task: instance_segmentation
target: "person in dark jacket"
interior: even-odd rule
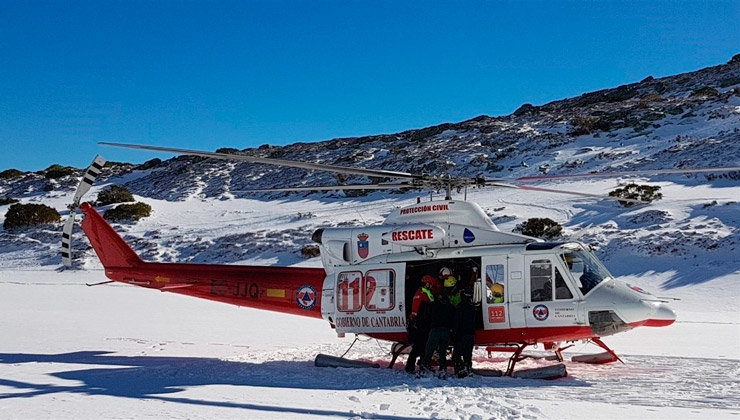
[[[449,276],[444,282],[443,288],[441,293],[430,306],[430,331],[425,350],[425,354],[422,360],[422,370],[428,371],[432,371],[430,363],[436,349],[439,356],[439,376],[446,379],[446,369],[447,365],[446,354],[454,321],[455,313],[455,309],[450,300],[450,296],[454,288],[456,281],[453,276]]]
[[[416,369],[416,364],[417,358],[423,359],[430,327],[430,306],[434,299],[434,291],[439,288],[434,286],[438,279],[426,274],[422,279],[422,284],[416,292],[412,300],[411,312],[409,318],[407,326],[408,340],[412,347],[405,366],[405,371],[409,373],[414,373]]]
[[[466,289],[461,294],[461,303],[457,308],[453,330],[454,340],[454,349],[452,359],[455,370],[455,374],[459,377],[464,377],[469,375],[472,369],[472,355],[475,339],[476,321],[477,311],[472,298],[472,290]]]

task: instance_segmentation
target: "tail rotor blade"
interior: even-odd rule
[[[72,238],[71,238],[73,230],[75,220],[76,210],[74,211],[70,211],[70,213],[64,224],[62,235],[62,251],[61,249],[62,262],[64,266],[69,267],[71,266],[71,254],[72,250],[71,243]]]
[[[91,188],[95,181],[102,171],[106,161],[103,157],[97,155],[91,164],[86,170],[78,186],[74,196],[73,201],[68,207],[70,212],[63,227],[61,249],[62,262],[65,267],[70,267],[72,264],[72,236],[75,220],[76,213],[82,198]]]
[[[90,189],[97,178],[99,176],[106,161],[105,159],[98,155],[87,169],[75,193],[73,204],[76,208],[79,204],[81,199]]]

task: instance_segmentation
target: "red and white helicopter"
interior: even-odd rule
[[[220,153],[131,144],[101,143],[107,145],[275,165],[399,180],[394,183],[302,187],[253,191],[316,191],[358,189],[426,188],[445,189],[445,200],[418,202],[393,211],[381,225],[317,229],[312,238],[320,247],[323,268],[313,268],[144,262],[89,203],[79,204],[106,163],[99,155],[87,170],[77,190],[63,229],[62,255],[64,264],[71,265],[71,238],[77,207],[84,213],[83,230],[99,258],[110,281],[100,283],[118,282],[254,308],[324,319],[341,336],[351,332],[395,343],[390,367],[407,344],[406,323],[413,295],[425,274],[435,274],[443,267],[451,268],[458,279],[471,284],[480,309],[475,344],[496,351],[513,351],[505,374],[511,376],[526,347],[541,343],[561,361],[565,343],[589,340],[606,350],[601,356],[581,360],[606,364],[620,359],[600,338],[639,327],[661,327],[671,325],[677,318],[667,301],[614,278],[587,246],[577,242],[554,243],[499,230],[476,203],[451,199],[451,190],[485,186],[543,191],[607,199],[616,198],[571,191],[554,190],[521,184],[526,181],[550,178],[570,178],[734,171],[739,167],[635,171],[572,175],[536,176],[507,179],[437,177],[392,171],[338,166]],[[492,294],[503,287],[503,296]]]

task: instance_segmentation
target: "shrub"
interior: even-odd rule
[[[10,197],[4,196],[0,196],[0,205],[5,205],[17,203],[19,202],[18,200]]]
[[[536,106],[531,105],[533,104],[525,103],[515,110],[513,114],[514,116],[531,115],[536,114],[538,110]]]
[[[704,86],[706,87],[699,88],[693,91],[694,92],[690,95],[693,97],[711,97],[709,96],[715,97],[720,95],[718,91],[714,88],[708,86]]]
[[[131,202],[135,201],[133,196],[127,188],[115,185],[111,185],[108,189],[103,190],[98,193],[97,202],[98,205],[105,205],[117,203]]]
[[[139,202],[132,204],[121,204],[112,209],[105,211],[104,218],[110,221],[137,221],[144,217],[150,216],[151,212],[151,206],[145,203]]]
[[[4,229],[8,230],[43,224],[55,223],[61,220],[60,214],[54,209],[48,206],[41,204],[17,204],[11,205],[5,216],[5,220],[3,225]]]
[[[25,173],[19,170],[15,169],[8,169],[1,172],[0,173],[0,179],[12,179],[20,177],[24,175]]]
[[[74,174],[76,170],[75,168],[67,166],[62,166],[57,164],[53,164],[44,170],[44,176],[48,179],[57,179],[66,176]]]
[[[656,93],[648,93],[644,95],[643,95],[641,99],[645,101],[652,102],[660,101],[662,98],[660,94]]]
[[[608,193],[609,197],[636,199],[644,201],[651,202],[662,198],[662,193],[658,192],[661,186],[640,185],[633,183],[631,183],[622,188],[618,188]],[[636,203],[623,201],[619,201],[619,204],[625,207],[629,207]]]
[[[139,165],[134,168],[136,170],[145,170],[154,168],[158,166],[162,163],[162,160],[158,158],[154,158],[154,159],[149,160]]]
[[[227,147],[223,148],[220,148],[216,150],[216,153],[231,154],[238,154],[239,152],[239,150],[235,148],[232,148]]]
[[[599,130],[608,131],[611,129],[611,122],[605,118],[584,117],[576,116],[570,121],[571,127],[568,133],[572,136],[578,136],[592,133]]]
[[[731,86],[738,84],[740,84],[740,77],[730,77],[721,80],[719,86],[723,88]]]
[[[308,244],[310,245],[304,245],[301,250],[301,256],[306,259],[311,258],[318,257],[320,254],[320,250],[318,246],[316,245]]]
[[[514,230],[515,232],[519,232],[524,235],[536,237],[544,239],[552,239],[562,235],[562,226],[558,223],[548,218],[531,218],[517,226]]]

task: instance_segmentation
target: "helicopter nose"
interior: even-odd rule
[[[676,319],[676,313],[665,303],[658,303],[654,314],[642,325],[646,326],[657,327],[661,327],[670,325],[674,323]]]

